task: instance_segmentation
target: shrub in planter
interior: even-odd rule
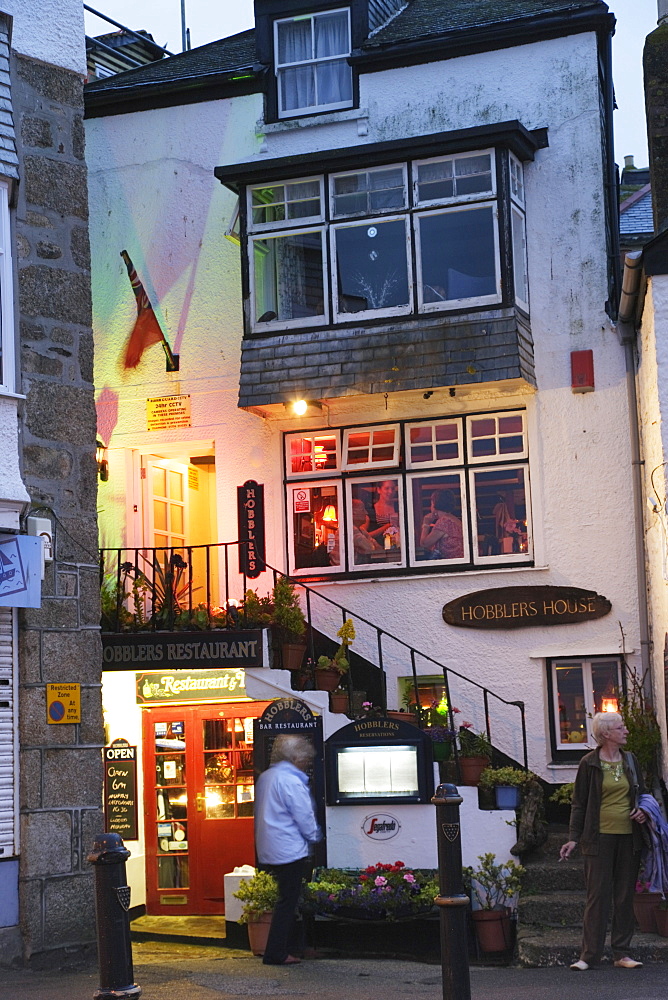
[[[278,885],[273,876],[266,872],[258,871],[253,877],[246,881],[242,881],[234,896],[244,903],[238,923],[248,923],[248,933],[251,950],[254,955],[263,955],[265,948],[271,922],[272,912],[278,901]]]
[[[379,863],[359,872],[353,872],[340,869],[322,869],[317,880],[307,884],[304,893],[304,909],[312,913],[335,916],[342,918],[391,921],[405,917],[414,917],[431,911],[434,906],[434,899],[440,892],[435,873],[409,869],[400,860],[391,865]]]
[[[463,785],[477,785],[482,772],[491,762],[493,749],[485,733],[481,732],[477,734],[473,733],[467,724],[460,727],[459,738],[459,763],[462,781]]]
[[[509,766],[497,768],[489,767],[482,771],[479,781],[479,788],[487,790],[494,789],[497,809],[515,809],[519,807],[524,789],[536,776],[531,772]]]
[[[347,656],[348,646],[355,640],[355,631],[352,619],[347,619],[336,634],[341,640],[341,644],[333,657],[321,656],[316,663],[315,680],[317,689],[331,692],[336,690],[340,683],[343,675],[348,672],[350,665]]]
[[[525,869],[514,861],[497,863],[495,854],[490,853],[478,857],[479,864],[478,868],[470,867],[464,868],[464,880],[473,899],[478,902],[480,909],[473,910],[472,915],[480,948],[484,951],[494,952],[507,950],[511,943],[510,909],[514,899],[519,893]]]

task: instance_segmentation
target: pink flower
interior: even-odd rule
[[[460,728],[468,729],[472,728],[473,724],[472,723],[467,721],[464,721],[460,723]]]
[[[416,879],[412,873],[406,873],[403,877],[404,880],[410,883],[415,883]]]
[[[374,881],[375,885],[378,886],[383,886],[387,884],[387,880],[386,878],[382,876],[378,876]]]

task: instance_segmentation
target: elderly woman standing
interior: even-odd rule
[[[597,713],[593,720],[593,733],[599,748],[584,756],[580,762],[574,788],[568,842],[560,849],[560,860],[567,859],[578,844],[583,855],[586,889],[586,903],[583,924],[583,940],[580,958],[569,967],[574,971],[585,971],[600,962],[603,955],[610,904],[613,910],[611,938],[614,966],[627,969],[640,967],[643,963],[633,960],[628,953],[634,929],[633,897],[643,842],[640,827],[646,820],[645,814],[637,806],[639,795],[646,791],[635,755],[622,750],[629,733],[618,713]]]

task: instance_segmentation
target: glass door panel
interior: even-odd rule
[[[187,888],[189,883],[188,834],[188,806],[186,776],[186,727],[184,719],[169,722],[157,721],[153,723],[155,758],[155,795],[154,844],[157,861],[157,889],[178,889]]]

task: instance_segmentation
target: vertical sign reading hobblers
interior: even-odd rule
[[[265,570],[265,526],[264,503],[264,485],[250,480],[237,488],[238,508],[238,536],[241,543],[239,549],[239,572],[244,574],[249,578],[256,578]]]

